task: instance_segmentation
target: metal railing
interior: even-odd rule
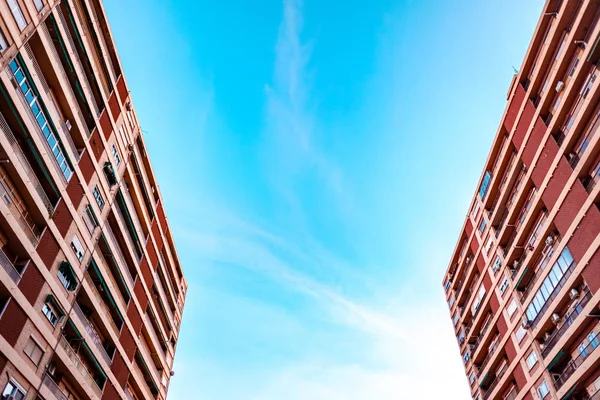
[[[68,48],[69,55],[78,73],[80,82],[83,88],[88,94],[88,100],[92,105],[94,111],[97,117],[100,117],[100,112],[94,96],[91,90],[91,85],[90,85],[86,74],[78,54],[63,13],[61,9],[57,7],[56,12],[62,24],[65,28],[63,36],[68,44],[67,48]],[[89,137],[89,132],[87,132],[87,133]]]
[[[21,275],[16,269],[13,264],[8,258],[4,252],[0,249],[0,264],[8,274],[13,281],[14,283],[18,285],[22,277]]]
[[[598,339],[596,339],[588,344],[584,349],[580,349],[580,354],[575,358],[569,361],[569,362],[561,374],[554,382],[555,387],[558,391],[583,363],[599,346]]]
[[[480,371],[483,371],[489,362],[495,354],[497,349],[498,349],[498,341],[496,341],[490,346],[488,354],[484,360],[479,368]]]
[[[133,363],[133,369],[135,373],[138,377],[142,383],[140,386],[145,395],[144,398],[156,398],[152,394],[149,386],[147,382],[146,383],[145,375],[138,364],[137,360],[134,359]]]
[[[162,304],[162,308],[166,310],[168,315],[170,319],[170,321],[174,321],[174,316],[168,303],[166,292],[165,292],[163,287],[162,282],[159,277],[157,272],[155,272],[154,275],[155,285],[158,289],[159,293],[159,300]]]
[[[146,360],[146,365],[148,365],[150,370],[154,375],[155,382],[156,381],[160,381],[160,374],[149,349],[143,337],[140,337],[141,346],[140,347],[142,351],[143,356]]]
[[[124,299],[122,295],[121,291],[117,283],[113,274],[113,271],[106,265],[104,265],[105,269],[107,270],[105,275],[107,276],[115,290],[120,294],[113,296],[113,298],[117,298],[124,310],[127,310],[127,304]],[[100,262],[104,263],[104,260]]]
[[[109,320],[109,325],[113,327],[115,331],[116,336],[119,337],[120,329],[116,325],[114,321],[110,310],[104,301],[90,275],[86,273],[85,278],[89,285],[96,299],[105,315],[105,318],[102,318],[103,321]]]
[[[108,46],[106,41],[104,37],[104,33],[101,26],[95,7],[90,3],[91,18],[92,17],[96,26],[96,35],[99,39],[101,50],[104,56],[104,60],[107,65],[109,70],[112,74],[113,81],[116,82],[118,77],[116,74],[112,61],[112,56],[108,50]]]
[[[559,291],[565,286],[566,282],[573,272],[577,265],[575,261],[573,261],[563,276],[560,280],[558,284],[554,289],[537,315],[531,324],[532,328],[535,327],[540,320],[558,295]]]
[[[487,400],[491,395],[504,375],[506,371],[506,368],[504,371],[497,375],[495,379],[488,389],[484,392],[483,397],[484,400]]]
[[[549,339],[545,341],[545,346],[541,353],[543,358],[547,357],[550,352],[556,344],[569,328],[580,314],[582,313],[583,309],[589,302],[592,297],[591,291],[587,287],[583,296],[573,310],[568,314],[564,317],[564,321],[562,325],[557,329],[554,332]]]
[[[13,190],[14,184],[10,181],[8,177],[0,172],[0,195],[13,216],[25,234],[27,236],[34,246],[38,244],[41,234],[40,229],[36,226],[34,221],[30,218],[29,213],[19,196],[15,196],[16,189]]]
[[[99,398],[102,397],[102,390],[95,381],[89,371],[81,360],[75,349],[70,345],[65,336],[61,336],[60,343],[63,348],[71,360],[74,366],[80,373],[88,385],[92,390]]]
[[[158,335],[156,331],[155,330],[154,326],[150,320],[150,318],[148,314],[146,314],[144,318],[145,320],[147,329],[155,343],[156,343],[156,347],[162,356],[164,357],[165,354],[163,349],[161,345],[165,341],[160,340]]]
[[[110,366],[112,364],[112,360],[103,345],[102,340],[94,327],[84,314],[77,302],[75,302],[73,307],[76,315],[78,316],[92,340],[107,364]]]
[[[105,223],[103,227],[104,231],[108,237],[110,242],[112,242],[111,250],[117,261],[117,266],[125,275],[131,285],[132,289],[134,286],[134,280],[130,273],[128,265],[122,252],[119,244],[114,233],[111,228],[109,223]]]
[[[119,220],[124,225],[122,229],[124,231],[123,236],[126,240],[132,251],[134,256],[134,259],[138,265],[141,260],[141,256],[138,256],[137,247],[127,227],[127,220],[121,210],[121,208],[117,201],[115,201],[113,209],[115,210]],[[143,256],[143,250],[142,253]],[[141,248],[141,243],[140,246]]]
[[[5,138],[9,143],[20,164],[27,175],[27,177],[37,193],[49,214],[53,215],[54,208],[32,168],[24,153],[7,123],[3,115],[0,112],[0,130],[3,134]]]
[[[144,237],[144,242],[146,242],[150,234],[145,235],[141,225],[140,218],[138,215],[137,210],[134,205],[131,196],[129,189],[126,183],[122,182],[121,186],[124,200],[127,207],[132,220],[140,238]]]
[[[52,95],[50,89],[38,63],[28,42],[24,46],[25,53],[28,57],[33,67],[34,72],[41,84],[42,88],[46,95],[47,99],[45,102],[51,118],[60,128],[66,141],[77,161],[80,159],[80,154],[72,139],[70,132],[57,108]]]
[[[45,385],[54,396],[56,399],[61,400],[68,400],[68,396],[64,393],[52,378],[47,374],[45,374],[43,380],[44,385]]]

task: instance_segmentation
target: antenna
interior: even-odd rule
[[[514,73],[517,74],[519,73],[519,69],[518,71],[514,66],[512,66]]]

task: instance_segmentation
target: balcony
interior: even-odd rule
[[[102,321],[109,321],[109,325],[115,330],[115,335],[119,336],[120,332],[120,328],[117,324],[114,319],[113,314],[109,308],[101,295],[98,290],[95,283],[89,274],[90,273],[85,273],[85,279],[90,287],[92,292],[95,297],[97,302],[102,309],[102,311],[105,315]]]
[[[491,395],[496,388],[499,382],[500,382],[506,371],[506,369],[501,372],[501,373],[497,375],[495,379],[486,391],[484,392],[483,397],[484,400],[487,400]]]
[[[535,327],[540,320],[558,295],[575,269],[577,265],[576,262],[573,261],[558,283],[533,321],[530,326]]]
[[[86,330],[90,336],[95,346],[98,350],[100,354],[105,361],[109,366],[112,364],[112,358],[108,354],[104,347],[103,342],[96,330],[92,324],[85,315],[76,301],[73,308],[76,314],[84,326]]]
[[[490,347],[488,353],[488,354],[484,360],[479,368],[480,371],[483,371],[489,362],[493,357],[498,347],[498,341],[495,341]]]
[[[143,336],[140,339],[141,346],[139,347],[143,356],[145,360],[146,365],[150,365],[149,371],[150,370],[154,380],[159,381],[161,375],[159,370],[156,365],[149,349]]]
[[[68,396],[63,392],[52,378],[47,374],[45,374],[43,380],[44,384],[53,395],[55,399],[60,400],[69,400]]]
[[[109,223],[105,223],[103,227],[105,233],[109,240],[112,244],[112,246],[107,245],[110,249],[112,255],[115,259],[120,271],[123,271],[126,278],[129,282],[132,288],[134,287],[134,280],[130,272],[128,265],[122,252],[118,241]]]
[[[100,398],[102,397],[102,389],[98,385],[88,370],[75,349],[71,346],[65,336],[61,336],[60,345],[66,352],[74,366],[80,373],[84,380],[92,390],[97,397]]]
[[[577,357],[569,361],[567,365],[563,370],[559,377],[554,380],[554,386],[558,391],[577,370],[590,355],[599,347],[596,340],[588,344],[585,348],[580,350],[580,355]]]
[[[18,285],[22,277],[21,273],[17,270],[13,264],[8,258],[4,252],[0,249],[0,264],[10,277],[16,285]]]
[[[159,349],[160,354],[163,358],[165,355],[165,349],[163,346],[165,346],[165,342],[164,340],[160,340],[155,330],[154,325],[150,319],[149,315],[147,313],[144,318],[146,326],[148,327],[148,331],[152,337],[152,339],[156,344],[156,348]]]
[[[589,288],[586,287],[586,289],[582,297],[578,303],[572,311],[563,318],[563,324],[557,329],[554,332],[549,339],[544,342],[545,346],[541,353],[543,358],[547,357],[550,352],[556,344],[582,312],[584,308],[589,302],[592,297]]]
[[[582,400],[600,400],[600,390],[591,395],[592,396],[584,395],[582,398]]]
[[[53,214],[54,208],[43,187],[36,175],[32,167],[4,117],[0,112],[0,130],[5,139],[7,140],[18,161],[25,173],[27,178],[44,205],[47,212],[51,215]]]

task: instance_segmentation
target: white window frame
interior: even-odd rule
[[[71,247],[76,257],[79,261],[82,261],[84,257],[85,253],[85,249],[79,238],[77,234],[75,234],[71,242]]]
[[[0,29],[0,53],[7,49],[8,48],[8,44],[4,35],[2,31]]]
[[[23,351],[32,362],[37,366],[39,365],[43,358],[45,354],[44,350],[38,341],[32,336],[30,336],[30,337],[23,350]],[[37,363],[34,359],[33,355],[27,352],[27,348],[30,344],[30,342],[34,346],[33,350],[39,349],[39,351],[41,354]]]
[[[544,380],[537,389],[537,392],[540,398],[541,399],[545,399],[548,395],[550,392],[547,382]]]
[[[13,378],[10,378],[3,390],[2,394],[2,398],[10,396],[15,396],[15,399],[20,400],[21,400],[25,399],[27,395],[27,391]],[[17,398],[16,395],[19,391],[22,396],[21,398]],[[13,387],[11,388],[9,392],[9,386]]]
[[[60,319],[59,313],[57,311],[55,306],[50,303],[51,302],[46,301],[43,306],[42,308],[42,312],[46,317],[53,327],[56,327]],[[51,320],[55,317],[55,321]]]
[[[121,162],[121,159],[117,148],[115,144],[113,144],[112,147],[112,151],[114,160],[117,167],[120,166]]]
[[[27,21],[19,3],[18,4],[18,0],[6,0],[10,10],[17,25],[20,31],[23,31],[27,25]]]
[[[43,9],[44,5],[43,1],[41,0],[33,0],[35,6],[37,11],[39,12]]]
[[[529,370],[530,370],[537,364],[539,360],[536,352],[534,351],[533,351],[527,356],[526,361],[526,362],[528,369]]]

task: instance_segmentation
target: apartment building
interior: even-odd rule
[[[187,287],[164,210],[162,200],[101,0],[0,0],[0,394],[2,399],[165,399],[170,381]]]
[[[458,345],[473,399],[577,399],[600,399],[600,187],[600,82],[598,78],[600,57],[600,2],[596,0],[549,0],[545,4],[524,61],[509,88],[506,107],[443,282]]]

